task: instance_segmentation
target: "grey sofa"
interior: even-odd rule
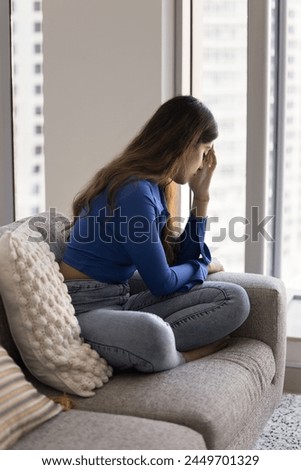
[[[230,344],[224,349],[208,357],[189,363],[168,371],[145,375],[134,371],[116,372],[106,385],[90,398],[83,398],[70,394],[75,409],[60,414],[19,439],[13,448],[18,449],[222,449],[251,449],[270,415],[279,402],[282,393],[285,365],[286,327],[286,297],[283,283],[275,278],[252,274],[243,274],[222,272],[210,275],[210,280],[218,280],[240,284],[247,290],[251,304],[250,318],[231,336]],[[0,343],[22,368],[27,378],[43,394],[54,396],[62,393],[41,383],[26,370],[10,333],[3,304],[0,297]],[[65,218],[62,214],[50,215],[45,213],[41,215],[41,233],[45,233],[45,220],[47,220],[47,241],[59,262],[64,249],[64,242],[61,233]],[[130,282],[132,294],[146,288],[137,273]],[[0,228],[0,237],[7,230],[12,231],[25,221],[19,221]]]

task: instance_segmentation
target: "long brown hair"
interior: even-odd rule
[[[147,179],[159,185],[167,195],[170,183],[181,167],[185,165],[187,156],[198,144],[211,142],[217,138],[218,132],[217,124],[210,110],[202,103],[191,95],[175,97],[162,104],[133,140],[128,145],[123,152],[111,162],[99,170],[81,192],[77,194],[73,202],[73,213],[74,219],[80,215],[83,210],[88,213],[92,199],[106,188],[108,189],[107,203],[110,208],[114,207],[117,192],[121,186],[127,182],[129,178],[142,179]],[[168,225],[163,229],[162,241],[169,264],[173,264],[173,252],[170,239],[167,235]],[[167,196],[168,207],[171,202]]]

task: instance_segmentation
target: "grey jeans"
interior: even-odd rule
[[[154,372],[173,368],[185,362],[182,352],[206,345],[226,336],[235,330],[246,320],[250,309],[249,301],[246,291],[237,284],[205,281],[202,285],[196,285],[188,292],[180,292],[156,298],[148,289],[132,296],[128,284],[109,284],[91,280],[65,281],[74,307],[84,340],[115,368],[122,369],[134,368],[142,372]]]

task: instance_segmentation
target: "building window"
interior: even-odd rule
[[[41,32],[42,30],[42,24],[39,22],[35,22],[34,25],[34,32]]]
[[[35,165],[33,168],[33,173],[39,173],[41,169],[40,165]]]
[[[39,213],[40,211],[41,213],[41,207],[37,205],[38,206],[32,206],[31,209],[31,215],[34,215]]]
[[[39,184],[34,184],[32,187],[32,193],[35,194],[39,194],[40,192],[40,188]]]
[[[34,66],[34,70],[36,74],[41,74],[42,72],[42,65],[40,64],[35,64]]]
[[[36,146],[35,149],[35,155],[42,155],[43,151],[43,147],[41,146]]]
[[[41,11],[41,3],[38,1],[34,1],[34,6],[33,4],[34,8],[34,11]]]
[[[43,127],[40,125],[36,125],[35,128],[35,133],[38,134],[42,134],[43,132]]]
[[[34,44],[34,53],[37,54],[38,54],[42,53],[42,45],[41,43],[38,43]]]

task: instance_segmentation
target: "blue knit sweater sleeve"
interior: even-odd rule
[[[201,257],[206,265],[210,264],[211,260],[211,255],[210,251],[208,247],[205,243],[205,234],[207,221],[207,217],[196,218],[191,212],[190,219],[189,217],[188,221],[184,230],[180,236],[176,241],[177,251],[177,263],[183,263],[191,259],[197,259]]]
[[[117,205],[120,209],[124,222],[126,217],[126,223],[120,223],[115,225],[119,227],[119,232],[117,235],[122,244],[123,249],[136,267],[147,286],[154,295],[158,296],[170,294],[179,290],[190,288],[196,282],[203,282],[208,273],[206,262],[193,258],[177,265],[172,267],[168,265],[163,247],[160,238],[160,233],[166,219],[164,215],[156,203],[152,185],[144,182],[139,182],[134,185],[128,185],[123,188],[118,197]]]

